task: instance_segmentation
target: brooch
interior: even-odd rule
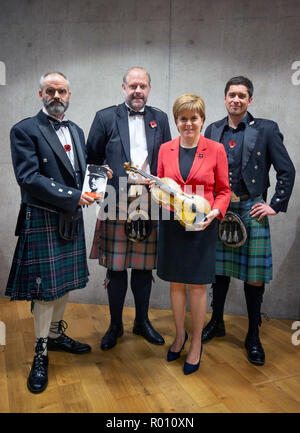
[[[67,144],[63,146],[65,147],[64,148],[66,152],[67,152],[71,151],[71,145]]]
[[[154,120],[150,122],[151,129],[152,128],[158,127],[157,126],[156,120],[155,122]]]

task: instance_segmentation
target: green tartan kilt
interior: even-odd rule
[[[51,301],[62,297],[69,291],[86,287],[88,280],[88,274],[83,219],[81,220],[79,234],[75,240],[65,240],[60,237],[58,231],[58,214],[31,206],[26,206],[26,215],[15,251],[5,294],[13,300],[25,300],[29,301],[36,300]]]
[[[225,246],[219,239],[217,244],[216,261],[216,275],[231,276],[249,283],[269,283],[272,279],[272,255],[270,233],[268,218],[266,217],[259,221],[257,219],[250,216],[251,207],[256,203],[263,201],[261,197],[254,198],[256,199],[239,202],[231,202],[228,209],[229,210],[238,214],[243,221],[247,232],[247,240],[243,246],[235,248]]]

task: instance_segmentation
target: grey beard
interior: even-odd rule
[[[64,103],[61,99],[57,100],[63,105],[52,104],[55,100],[53,99],[48,102],[43,98],[43,104],[45,108],[49,114],[54,116],[61,115],[66,111],[69,105],[69,102]]]

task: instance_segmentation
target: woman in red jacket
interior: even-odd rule
[[[173,111],[174,119],[181,136],[162,145],[159,152],[157,176],[161,178],[166,177],[171,178],[177,182],[185,192],[198,193],[202,190],[205,199],[210,203],[211,209],[202,225],[202,231],[191,231],[182,226],[174,216],[173,212],[168,220],[160,219],[159,233],[157,275],[162,279],[170,282],[170,295],[176,330],[176,337],[168,352],[167,361],[178,359],[188,337],[184,323],[187,297],[186,290],[188,284],[193,333],[189,350],[184,367],[184,374],[191,374],[199,368],[202,350],[201,337],[206,311],[206,285],[215,281],[215,261],[217,234],[217,220],[224,216],[230,200],[231,192],[229,187],[227,158],[224,148],[221,144],[205,138],[201,134],[202,127],[205,120],[205,104],[200,96],[189,94],[183,94],[174,102]]]

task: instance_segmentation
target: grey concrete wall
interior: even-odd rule
[[[183,92],[194,92],[201,95],[206,102],[207,114],[206,125],[225,116],[223,97],[224,84],[231,76],[245,74],[254,81],[255,91],[251,112],[258,117],[270,118],[278,122],[285,137],[285,143],[298,171],[300,162],[299,145],[300,91],[300,58],[299,45],[300,23],[300,2],[296,0],[112,0],[50,0],[0,0],[0,179],[1,183],[0,196],[0,296],[4,296],[5,287],[16,241],[13,233],[19,206],[19,191],[13,175],[9,146],[9,130],[14,123],[37,112],[40,106],[37,90],[40,75],[49,70],[60,70],[68,75],[71,81],[72,96],[68,116],[82,127],[87,135],[96,110],[122,101],[121,81],[124,70],[133,65],[141,65],[149,69],[152,76],[152,91],[148,103],[168,112],[173,136],[178,135],[171,115],[173,101]],[[271,317],[297,319],[299,314],[299,280],[297,270],[300,265],[300,220],[299,211],[300,183],[298,174],[295,188],[287,214],[280,214],[270,219],[272,235],[274,266],[274,280],[266,289],[263,310]],[[71,293],[71,299],[77,302],[107,304],[107,298],[103,286],[105,272],[96,262],[89,260],[90,282],[87,289]],[[246,310],[241,281],[233,281],[225,311],[229,314],[245,314]],[[156,278],[151,299],[151,308],[170,308],[168,284]],[[90,249],[96,217],[96,205],[85,212],[87,243]],[[130,290],[126,305],[133,305]]]

